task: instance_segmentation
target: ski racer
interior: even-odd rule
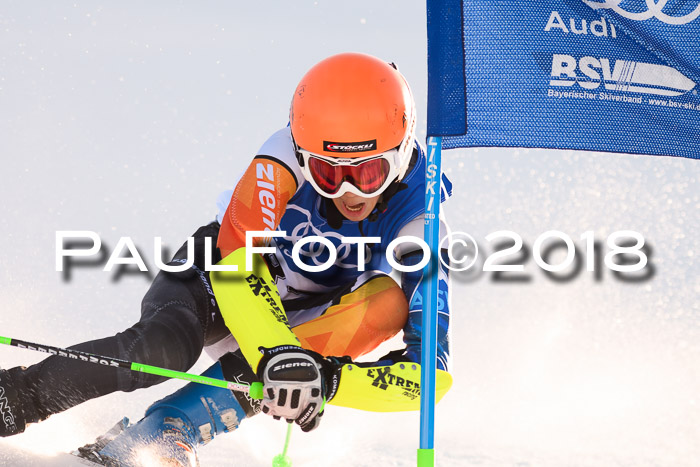
[[[117,335],[76,345],[73,349],[184,371],[196,362],[204,348],[217,361],[204,375],[248,384],[256,380],[264,383],[264,400],[257,401],[244,394],[192,383],[148,407],[145,418],[131,427],[126,420],[80,451],[81,455],[104,465],[136,465],[135,451],[146,444],[156,447],[159,456],[185,466],[196,465],[196,447],[238,427],[242,420],[260,412],[298,424],[304,432],[318,427],[326,403],[375,411],[417,410],[420,395],[421,269],[401,273],[400,286],[389,274],[392,269],[386,254],[391,241],[403,236],[423,237],[426,154],[415,139],[415,106],[409,85],[395,67],[367,54],[345,53],[326,58],[308,71],[297,87],[292,100],[288,126],[274,133],[262,146],[233,190],[221,196],[218,220],[195,231],[193,246],[183,245],[168,265],[189,265],[179,272],[159,272],[143,300],[139,323]],[[34,366],[0,370],[1,437],[23,432],[26,426],[93,398],[117,391],[132,391],[162,382],[162,377],[51,356]],[[438,399],[449,389],[449,309],[447,272],[442,266],[439,273],[438,364]],[[357,359],[403,330],[405,347],[371,363],[356,363]],[[404,267],[416,266],[424,255],[419,245],[406,240],[389,253]],[[250,234],[257,231],[255,247],[272,247],[263,254],[250,254]],[[238,272],[205,271],[212,258],[220,268],[238,266]],[[451,183],[443,176],[441,192],[443,202],[450,194]],[[309,236],[321,237],[320,241],[303,242]]]

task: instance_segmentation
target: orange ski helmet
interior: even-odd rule
[[[357,53],[342,53],[323,60],[310,69],[299,82],[292,100],[290,112],[290,127],[298,159],[305,177],[323,195],[334,199],[349,191],[365,197],[375,196],[385,190],[393,181],[402,179],[410,163],[415,137],[415,106],[409,84],[393,65],[369,55]],[[366,161],[379,158],[385,160],[380,164],[375,162],[375,170],[389,171],[378,182],[375,174],[363,175],[365,184],[359,179],[357,168]],[[311,172],[320,165],[339,169],[325,177]],[[352,175],[346,167],[354,167]],[[343,165],[345,172],[339,170]]]

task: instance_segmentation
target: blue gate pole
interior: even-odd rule
[[[434,467],[434,432],[435,392],[437,341],[437,308],[439,257],[439,211],[441,196],[441,137],[428,137],[427,142],[427,158],[425,180],[426,185],[425,202],[425,223],[424,238],[430,249],[430,260],[424,269],[423,282],[422,336],[421,353],[421,382],[420,441],[417,457],[417,467]]]

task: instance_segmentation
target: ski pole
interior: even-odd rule
[[[288,423],[286,434],[285,442],[283,452],[273,458],[272,467],[291,467],[292,463],[291,459],[287,455],[287,453],[290,441],[290,438],[292,430],[292,423]]]
[[[91,363],[128,369],[134,371],[172,378],[218,387],[249,394],[252,399],[263,399],[263,386],[261,382],[254,382],[250,385],[242,384],[214,378],[138,363],[110,357],[102,356],[82,351],[61,348],[0,336],[0,343],[12,346],[41,352]]]

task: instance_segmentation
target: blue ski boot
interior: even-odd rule
[[[143,419],[131,427],[126,419],[120,421],[114,428],[91,444],[79,449],[76,455],[107,466],[135,467],[149,465],[167,465],[179,467],[195,467],[199,465],[196,450],[199,445],[207,444],[218,434],[235,430],[243,419],[260,412],[260,402],[250,399],[247,395],[216,387],[189,382],[185,387],[157,402],[148,408]],[[202,374],[205,376],[248,384],[256,380],[255,375],[240,354],[226,354],[215,364]]]

